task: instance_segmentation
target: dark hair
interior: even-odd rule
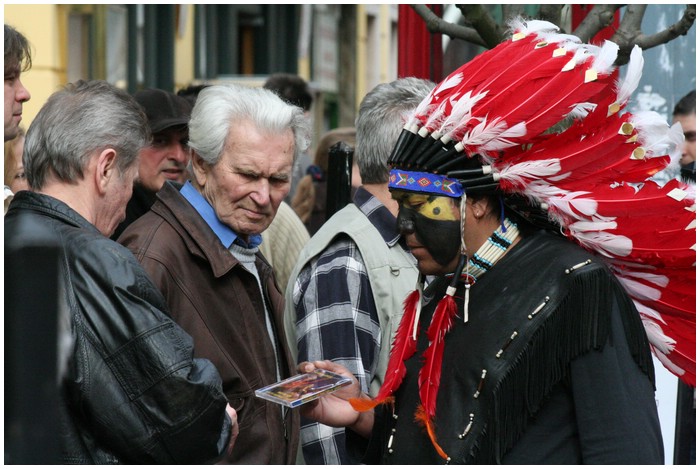
[[[674,116],[682,115],[682,116],[694,114],[696,113],[696,91],[692,90],[686,95],[678,101],[674,108],[673,113]]]
[[[262,87],[275,92],[281,98],[290,104],[300,107],[305,111],[309,111],[313,101],[313,97],[306,81],[298,75],[286,73],[271,74]]]
[[[6,76],[16,71],[25,71],[31,68],[31,51],[29,43],[25,36],[11,26],[4,24],[4,68]]]
[[[190,85],[177,91],[177,95],[182,97],[188,100],[193,105],[194,105],[198,96],[201,91],[207,87],[212,86],[209,84],[200,84],[198,85]]]

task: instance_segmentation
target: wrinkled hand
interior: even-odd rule
[[[324,361],[304,362],[298,365],[297,370],[301,373],[311,372],[316,368],[321,368],[352,379],[352,383],[322,397],[304,405],[300,409],[301,415],[310,419],[332,427],[351,427],[355,425],[360,417],[360,413],[354,410],[347,399],[360,397],[362,393],[359,383],[352,373],[345,367],[331,361]]]

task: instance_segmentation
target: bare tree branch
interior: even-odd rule
[[[447,22],[438,17],[425,5],[411,5],[414,11],[421,16],[430,32],[444,34],[454,39],[460,39],[484,47],[493,48],[503,40],[508,25],[496,23],[485,8],[479,4],[463,4],[457,6],[463,14],[467,25],[463,26]],[[643,4],[627,5],[619,26],[610,40],[621,46],[616,65],[628,64],[630,53],[635,44],[644,49],[649,49],[669,42],[682,35],[686,35],[696,21],[696,4],[688,4],[681,19],[664,30],[648,35],[643,34],[641,29],[642,21],[647,9]],[[595,4],[572,34],[579,37],[583,43],[589,42],[599,32],[612,23],[616,11],[626,5],[618,4]],[[542,4],[537,18],[561,25],[563,4]],[[504,24],[516,14],[524,12],[522,5],[502,5]]]
[[[475,29],[447,22],[438,17],[430,8],[425,5],[410,5],[413,10],[423,19],[429,32],[443,34],[453,39],[460,39],[475,44],[486,47],[486,44],[476,31]]]
[[[563,4],[543,4],[540,8],[540,13],[539,18],[543,20],[548,21],[556,25],[561,27],[561,13],[564,6]]]
[[[638,45],[644,50],[649,49],[667,43],[680,36],[685,35],[695,22],[696,16],[696,5],[688,5],[681,19],[664,30],[650,35],[643,34],[641,28],[641,21],[644,15],[646,6],[642,5],[629,5],[619,28],[610,40],[616,43],[620,46],[620,52],[616,61],[616,65],[623,65],[629,62],[629,55],[634,45]]]
[[[463,4],[458,6],[468,24],[471,24],[486,44],[487,48],[493,48],[504,40],[503,33],[505,28],[497,24],[481,4]]]
[[[696,16],[696,5],[692,4],[693,5],[688,5],[681,19],[666,29],[657,33],[649,35],[642,35],[635,43],[639,45],[642,49],[647,49],[652,48],[661,44],[665,44],[682,35],[686,35],[689,30],[695,22]]]
[[[506,22],[515,17],[524,16],[525,12],[525,5],[520,3],[518,4],[514,4],[502,5],[502,16]]]
[[[612,5],[596,4],[593,7],[573,33],[574,35],[579,37],[584,43],[589,42],[598,32],[611,24],[614,18],[615,11],[624,5]]]
[[[642,4],[635,4],[633,5],[628,5],[622,18],[621,18],[618,30],[624,30],[628,32],[634,32],[635,36],[639,32],[641,32],[641,26],[646,10],[646,5]]]
[[[628,5],[617,29],[610,39],[621,47],[616,60],[616,65],[622,65],[628,63],[630,54],[635,42],[638,41],[642,34],[641,28],[642,22],[646,9],[646,5]]]

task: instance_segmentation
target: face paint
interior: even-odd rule
[[[460,251],[461,242],[460,221],[453,211],[454,203],[452,199],[448,197],[392,191],[392,195],[399,203],[399,213],[397,219],[398,230],[403,234],[415,234],[418,240],[428,251],[435,261],[441,265],[448,265],[453,261]]]

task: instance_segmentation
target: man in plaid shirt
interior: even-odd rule
[[[391,83],[378,85],[363,99],[356,122],[357,138],[355,153],[363,184],[356,192],[353,202],[337,213],[323,225],[303,250],[291,276],[286,293],[285,328],[292,351],[297,351],[297,362],[328,359],[346,366],[358,379],[364,392],[375,394],[383,380],[392,339],[403,311],[402,303],[408,292],[414,289],[418,276],[415,260],[405,248],[396,227],[397,204],[392,200],[388,188],[388,175],[387,161],[393,145],[405,123],[405,117],[430,91],[434,84],[426,80],[404,78]],[[361,455],[349,455],[345,447],[345,429],[330,427],[302,419],[301,439],[304,459],[307,464],[357,464]]]

